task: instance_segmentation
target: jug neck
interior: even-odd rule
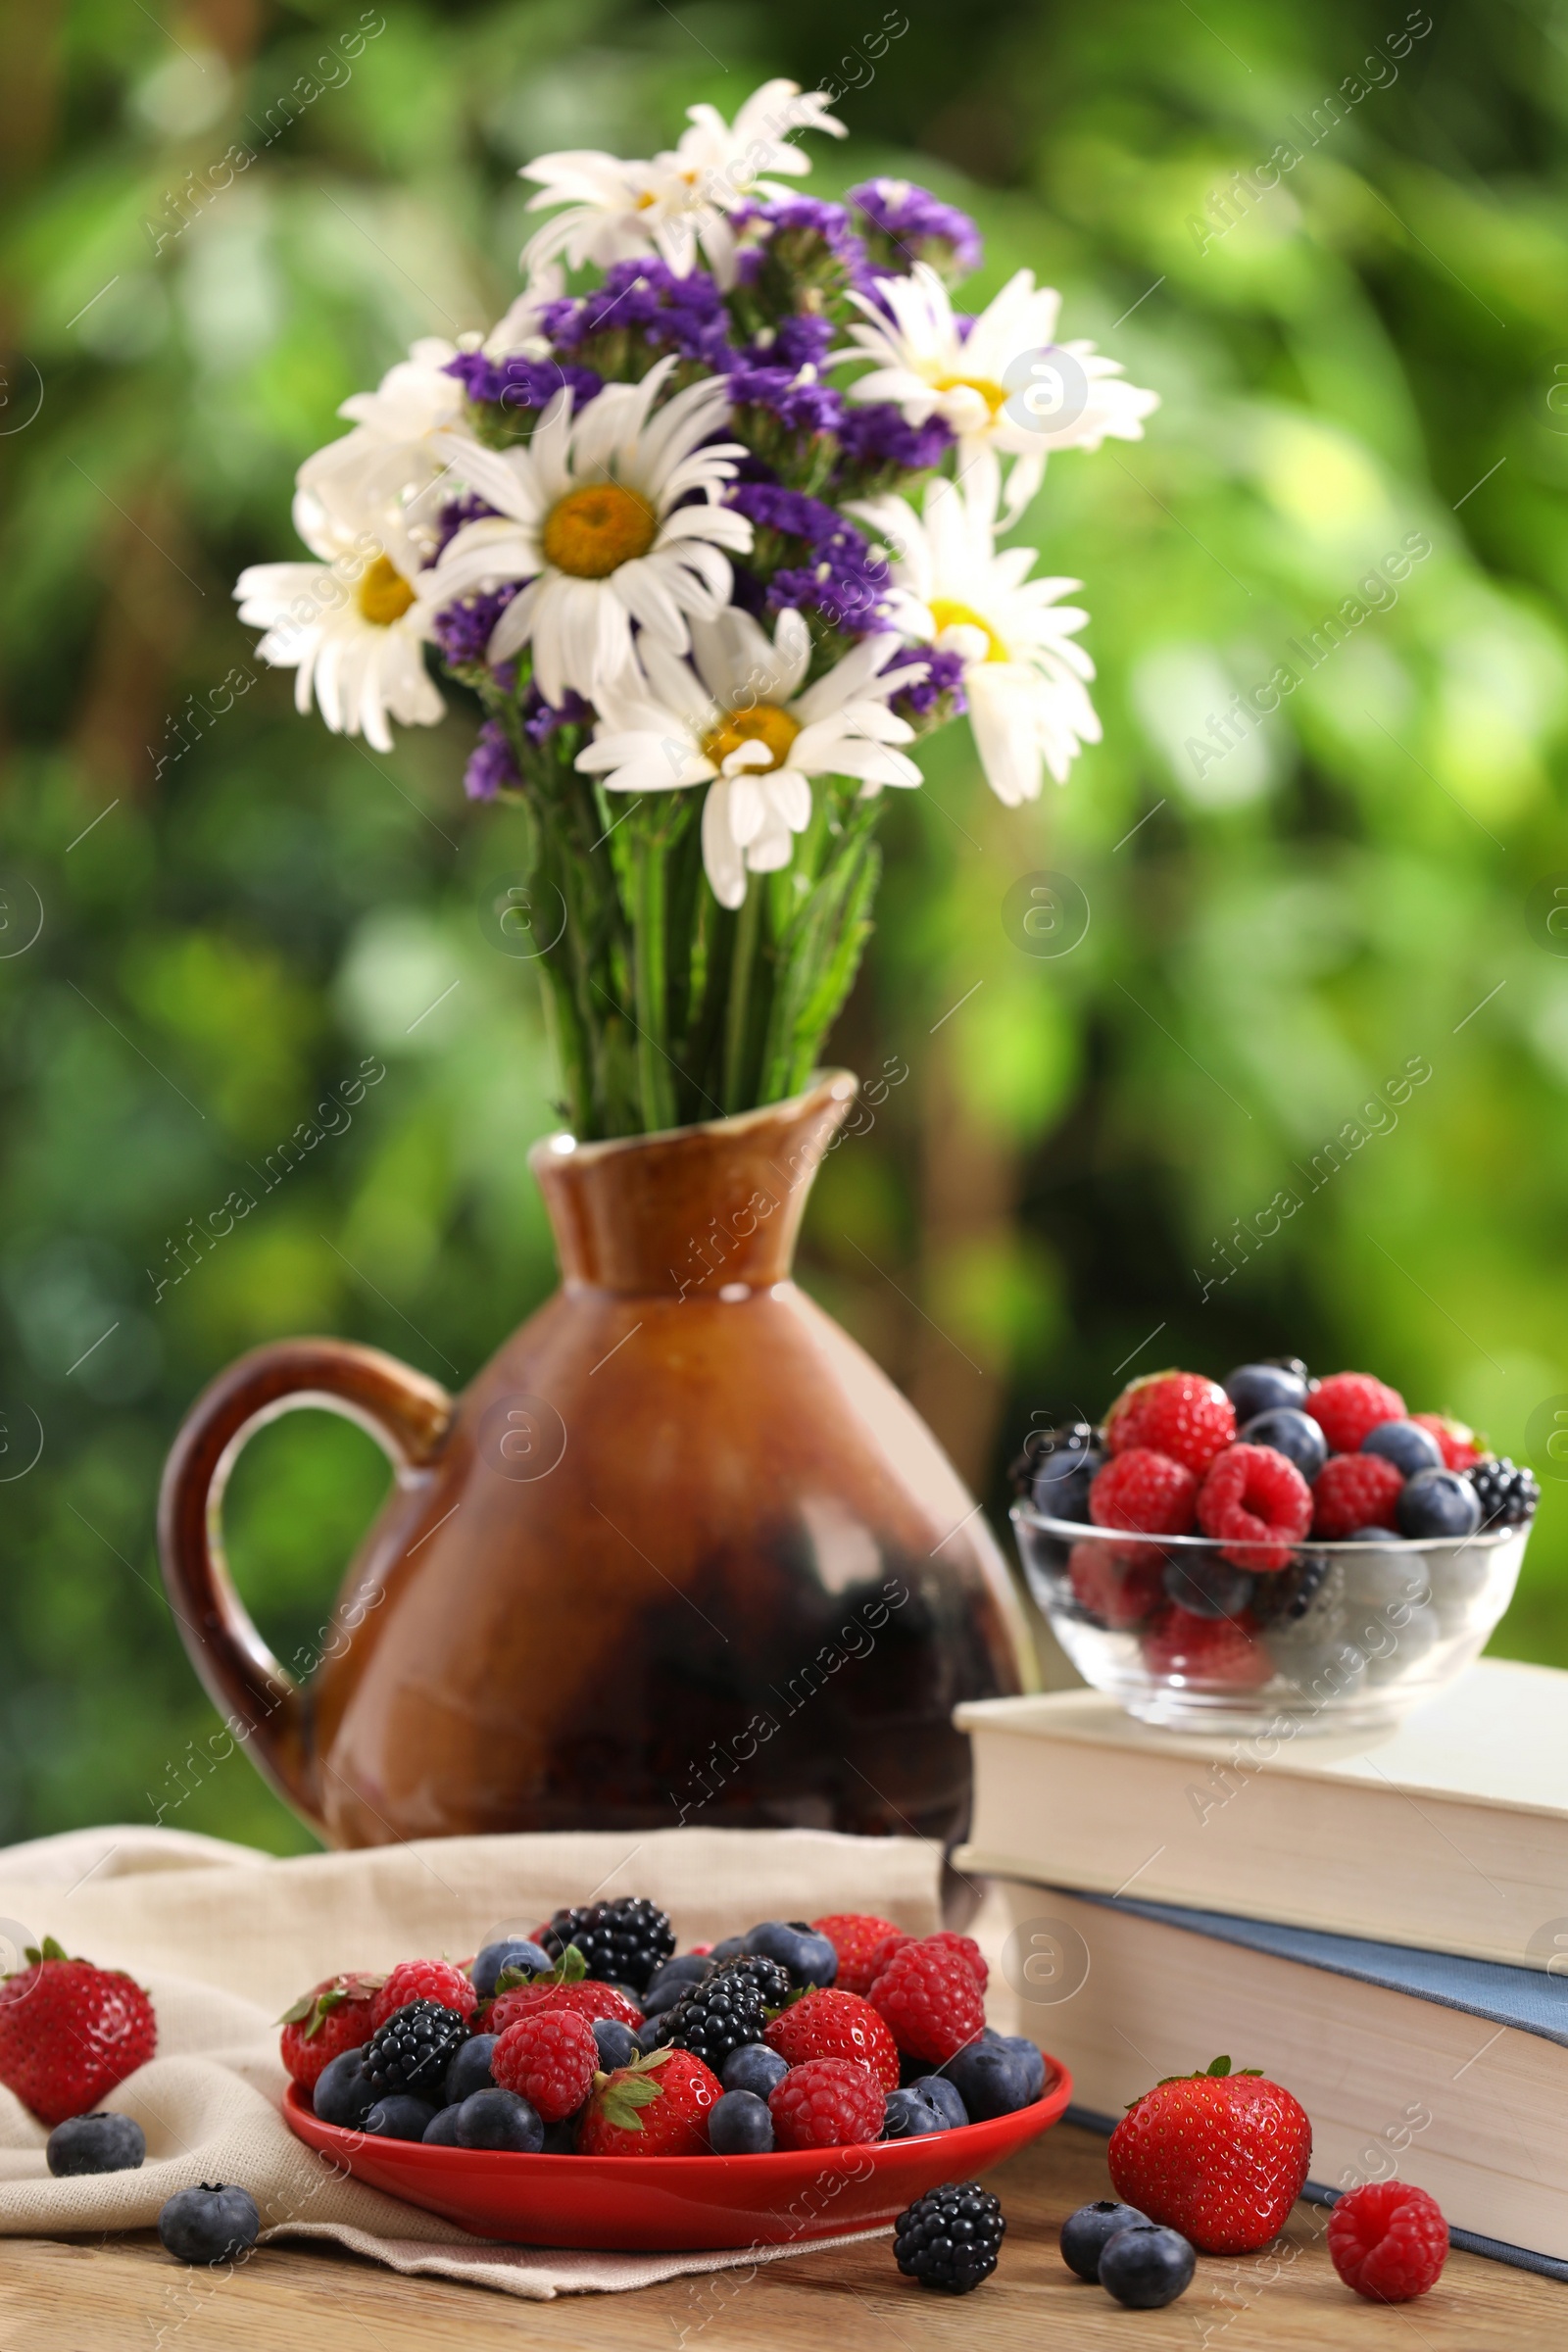
[[[789,1279],[800,1222],[815,1170],[848,1112],[858,1083],[849,1072],[829,1071],[789,1101],[715,1121],[645,1136],[581,1145],[567,1134],[545,1138],[528,1154],[549,1212],[564,1282],[632,1295],[710,1298]]]

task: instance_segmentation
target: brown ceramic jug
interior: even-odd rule
[[[457,1398],[387,1354],[325,1338],[262,1347],[215,1381],[182,1426],[165,1475],[159,1531],[166,1583],[192,1659],[229,1730],[292,1806],[331,1843],[355,1846],[427,1836],[587,1827],[804,1826],[954,1838],[965,1830],[969,1793],[968,1743],[951,1723],[956,1702],[1019,1690],[1028,1641],[1001,1553],[981,1514],[921,1420],[872,1362],[790,1279],[793,1247],[810,1178],[846,1117],[856,1082],[830,1072],[795,1101],[690,1129],[597,1145],[551,1137],[530,1154],[553,1223],[564,1283]],[[284,1410],[327,1405],[366,1426],[393,1460],[397,1483],[347,1577],[313,1679],[297,1686],[270,1654],[235,1592],[222,1560],[219,1511],[228,1469],[249,1434]]]

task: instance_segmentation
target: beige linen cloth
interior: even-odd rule
[[[668,1910],[681,1947],[738,1931],[764,1917],[809,1918],[843,1910],[872,1910],[918,1934],[939,1926],[940,1848],[911,1838],[856,1838],[818,1832],[731,1832],[704,1829],[457,1838],[282,1860],[184,1833],[144,1827],[78,1832],[0,1850],[0,1968],[21,1966],[20,1948],[50,1934],[71,1953],[130,1971],[149,1990],[158,2020],[158,2054],[103,2102],[142,2124],[148,2156],[139,2171],[56,2180],[44,2162],[45,2130],[9,2090],[0,2087],[0,2234],[44,2235],[149,2228],[173,2191],[205,2180],[248,2186],[262,2211],[263,2238],[324,2237],[403,2273],[432,2274],[530,2298],[639,2287],[676,2277],[806,2253],[806,2245],[662,2255],[540,2249],[488,2242],[345,2177],[291,2133],[278,2111],[284,2085],[275,2019],[296,1995],[341,1968],[383,1970],[410,1956],[467,1957],[497,1931],[525,1934],[561,1904],[640,1892]]]

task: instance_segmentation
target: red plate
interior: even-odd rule
[[[1072,2081],[1065,2067],[1047,2057],[1047,2093],[1033,2105],[1002,2118],[916,2138],[868,2145],[737,2157],[609,2157],[475,2151],[370,2136],[322,2123],[293,2083],[282,2110],[294,2133],[372,2187],[437,2214],[478,2236],[536,2246],[644,2250],[716,2249],[822,2239],[891,2222],[912,2199],[939,2182],[969,2179],[1014,2153],[1058,2120],[1072,2097]]]

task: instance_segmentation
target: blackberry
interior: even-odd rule
[[[1480,1499],[1482,1528],[1520,1527],[1533,1517],[1540,1498],[1540,1484],[1531,1469],[1516,1467],[1508,1457],[1482,1459],[1465,1473]]]
[[[639,1994],[673,1953],[675,1939],[667,1915],[648,1897],[630,1897],[557,1910],[539,1939],[555,1961],[572,1943],[583,1953],[588,1978],[620,1984]]]
[[[730,2055],[745,2045],[761,2042],[768,2014],[788,1997],[788,1978],[777,1963],[753,1957],[725,1964],[700,1984],[694,1984],[679,2002],[659,2019],[658,2043],[686,2049],[704,2061],[715,2073],[720,2073]]]
[[[1006,2226],[997,2197],[973,2182],[935,2186],[897,2218],[894,2247],[899,2270],[929,2289],[956,2294],[971,2292],[996,2269],[998,2253]]]
[[[427,2098],[433,2105],[441,2099],[447,2073],[457,2052],[468,2037],[468,2029],[459,2014],[432,2000],[418,1999],[403,2005],[382,2025],[364,2047],[364,2080],[377,2100],[398,2093]]]

